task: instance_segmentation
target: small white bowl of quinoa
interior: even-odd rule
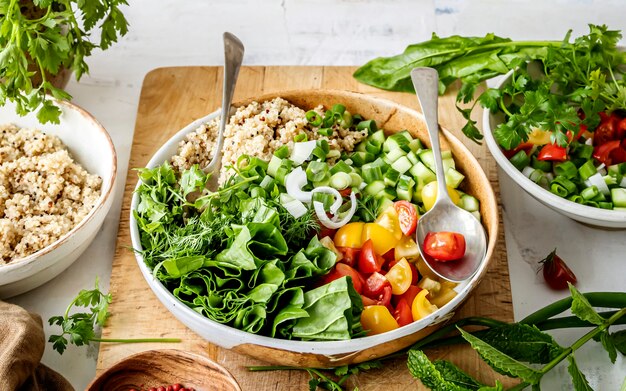
[[[35,115],[31,113],[23,117],[18,116],[12,103],[0,107],[0,298],[11,297],[35,288],[54,278],[74,262],[92,241],[103,222],[111,206],[117,166],[116,152],[107,131],[86,111],[68,102],[57,102],[62,111],[60,124],[40,124]]]

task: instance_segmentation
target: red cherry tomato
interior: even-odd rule
[[[612,162],[611,156],[614,151],[620,149],[620,140],[613,140],[597,146],[594,148],[593,157],[600,162],[610,166]]]
[[[353,268],[348,265],[341,263],[337,263],[333,269],[329,273],[325,275],[321,279],[321,285],[327,284],[342,277],[347,276],[351,277],[352,283],[357,293],[361,294],[363,291],[364,281],[360,274]]]
[[[622,141],[622,146],[619,148],[614,149],[610,154],[611,164],[618,164],[626,162],[626,150],[623,145],[624,145],[624,141]]]
[[[352,191],[353,190],[349,187],[347,188],[339,191],[339,192],[342,197],[349,197]]]
[[[575,284],[577,283],[577,279],[572,271],[558,255],[556,255],[556,249],[548,255],[544,260],[540,261],[542,265],[544,279],[550,287],[555,290],[562,290],[568,288],[568,283]]]
[[[566,148],[559,146],[555,144],[546,144],[540,151],[537,158],[538,160],[547,161],[564,161],[568,159]]]
[[[415,231],[418,218],[417,211],[414,205],[407,201],[398,201],[394,203],[394,207],[398,215],[401,230],[404,235],[409,236]]]
[[[430,232],[426,235],[423,246],[425,253],[437,261],[451,261],[463,258],[466,248],[465,240],[463,235],[455,232],[443,232]]]
[[[616,135],[618,139],[622,139],[626,138],[626,118],[624,118],[619,121],[616,132],[617,133]]]
[[[599,114],[601,118],[600,124],[596,128],[593,133],[593,146],[599,146],[616,139],[617,135],[616,132],[620,118],[614,114],[608,115],[604,112],[600,112]]]
[[[383,255],[383,260],[384,258],[385,263],[389,263],[394,261],[395,259],[395,249],[391,249]],[[391,266],[387,266],[388,269]]]
[[[412,315],[411,308],[405,299],[400,299],[397,304],[394,312],[393,313],[395,319],[400,327],[412,323],[413,319]]]
[[[336,247],[338,251],[340,251],[343,255],[341,262],[353,267],[356,265],[359,255],[360,251],[361,250],[357,248],[343,247]]]
[[[391,285],[385,285],[382,292],[378,297],[377,300],[377,304],[379,305],[383,305],[387,307],[392,314],[394,310],[391,304],[392,293],[392,289]]]
[[[391,287],[390,283],[382,274],[375,272],[367,278],[364,285],[362,294],[372,299],[377,299],[382,292],[384,287],[387,286]]]
[[[358,270],[363,273],[367,274],[381,271],[382,267],[384,263],[384,259],[376,254],[374,250],[374,245],[372,240],[368,238],[364,243],[361,250],[358,261]]]
[[[318,238],[321,239],[325,237],[330,237],[332,238],[335,234],[337,230],[335,229],[328,228],[322,225],[322,224],[318,224],[320,225],[320,229],[318,233]]]
[[[360,294],[364,308],[366,306],[377,305],[377,301],[366,296]]]
[[[503,151],[503,154],[509,159],[522,149],[526,152],[527,156],[533,147],[535,145],[529,142],[525,142],[518,145],[518,146],[511,150],[507,150]]]
[[[392,300],[396,305],[397,307],[397,303],[402,299],[405,300],[409,307],[410,308],[417,294],[423,289],[415,285],[411,285],[407,291],[401,295],[398,296],[396,295],[393,296]]]

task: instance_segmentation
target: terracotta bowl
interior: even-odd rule
[[[24,258],[0,266],[0,299],[17,295],[35,288],[54,278],[72,264],[87,248],[98,232],[112,204],[117,168],[116,152],[110,136],[104,128],[93,116],[83,109],[71,103],[63,101],[58,103],[62,112],[59,124],[40,124],[34,112],[22,117],[15,113],[15,105],[7,101],[5,105],[0,107],[0,124],[14,124],[19,127],[39,129],[44,132],[58,136],[67,147],[74,160],[81,164],[90,173],[99,175],[102,179],[101,194],[94,207],[83,220],[52,244]]]
[[[462,303],[482,279],[488,268],[498,234],[498,212],[496,199],[487,177],[474,157],[459,140],[443,129],[441,135],[442,148],[452,150],[457,163],[457,167],[466,177],[463,186],[463,190],[479,199],[481,206],[481,217],[489,237],[487,253],[487,260],[473,277],[456,287],[458,296],[434,313],[409,325],[382,334],[338,342],[309,342],[284,340],[247,333],[212,321],[179,302],[152,274],[139,253],[135,252],[138,264],[144,277],[159,300],[183,323],[210,342],[269,362],[286,365],[308,367],[331,367],[360,362],[383,356],[397,351],[412,344],[435,330],[452,317],[456,308]],[[299,90],[273,93],[239,102],[236,106],[245,105],[254,100],[260,101],[281,97],[306,110],[321,104],[328,108],[337,103],[344,104],[349,112],[361,114],[365,118],[377,120],[377,126],[391,133],[406,129],[429,146],[425,123],[421,114],[416,111],[390,101],[357,93],[331,90]],[[170,159],[176,152],[179,141],[203,123],[215,118],[219,113],[215,112],[190,124],[175,135],[159,149],[150,161],[147,167],[155,167]],[[131,211],[130,222],[132,244],[135,249],[141,249],[139,230]],[[138,197],[134,195],[130,209],[136,209],[138,202]]]
[[[213,361],[203,356],[178,350],[150,350],[130,356],[118,362],[98,377],[87,387],[87,391],[128,391],[132,389],[141,390],[147,390],[153,387],[165,386],[179,383],[187,388],[193,388],[197,391],[241,391],[240,386],[227,370]]]

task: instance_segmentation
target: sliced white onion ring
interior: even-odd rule
[[[319,220],[321,224],[328,228],[335,229],[339,228],[347,224],[355,214],[357,207],[356,195],[352,192],[350,195],[351,208],[344,217],[344,218],[338,221],[334,217],[333,219],[329,218],[324,209],[323,203],[317,201],[313,202],[314,209]]]
[[[598,189],[603,195],[607,196],[611,193],[604,179],[600,173],[597,173],[589,177],[587,181],[592,185],[595,185]]]
[[[302,142],[295,142],[292,153],[290,158],[296,165],[300,165],[310,158],[312,152],[316,147],[317,143],[314,139],[310,141]]]
[[[339,191],[329,186],[319,186],[321,187],[314,188],[311,192],[311,194],[318,193],[325,193],[333,195],[335,199],[334,203],[330,206],[329,210],[332,214],[336,214],[339,209],[343,203],[343,199]]]
[[[289,195],[295,199],[302,202],[311,202],[312,198],[312,192],[306,192],[301,189],[307,184],[307,179],[306,174],[302,168],[303,167],[297,167],[285,177],[285,187]]]

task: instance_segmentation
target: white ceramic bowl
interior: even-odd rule
[[[58,102],[62,112],[60,124],[40,124],[34,113],[21,117],[15,113],[15,106],[8,101],[5,106],[0,107],[0,124],[12,123],[20,127],[35,128],[59,137],[67,147],[73,158],[91,173],[99,175],[102,179],[101,194],[95,206],[80,223],[52,244],[24,258],[0,267],[0,298],[6,298],[20,294],[40,286],[58,275],[73,263],[92,241],[102,224],[111,206],[117,168],[117,161],[115,149],[107,132],[97,120],[83,109],[68,102]]]
[[[138,264],[144,277],[155,294],[168,310],[184,324],[210,342],[266,361],[286,365],[306,367],[330,367],[364,361],[400,350],[432,332],[440,324],[453,317],[454,309],[460,305],[477,285],[486,272],[497,236],[498,212],[495,196],[486,176],[473,156],[457,139],[444,130],[447,139],[442,138],[443,148],[451,148],[457,160],[457,166],[467,174],[468,191],[474,194],[481,202],[482,217],[490,237],[486,261],[472,278],[457,286],[458,295],[438,311],[409,325],[378,335],[344,341],[320,342],[291,341],[252,334],[212,321],[178,301],[152,274],[139,252],[135,252]],[[305,109],[314,108],[319,102],[328,107],[335,103],[344,104],[350,112],[358,112],[366,118],[376,119],[380,127],[384,122],[384,130],[391,132],[408,129],[428,145],[426,130],[422,115],[415,111],[388,101],[360,94],[337,91],[307,90],[277,93],[260,97],[254,100],[262,101],[279,96]],[[170,159],[177,151],[178,144],[189,133],[195,130],[202,124],[218,116],[219,112],[215,112],[190,124],[178,132],[161,147],[150,160],[147,167],[153,168]],[[131,203],[130,229],[133,248],[141,249],[140,234],[132,212],[139,205],[136,192]]]
[[[483,115],[483,130],[488,147],[500,168],[525,191],[538,201],[550,208],[579,222],[599,227],[608,228],[626,228],[626,211],[620,211],[608,210],[579,204],[558,196],[536,184],[524,175],[506,158],[496,141],[493,135],[493,130],[504,120],[501,116],[493,115],[489,110],[485,109]],[[511,71],[495,88],[501,88],[505,85],[510,82]]]

